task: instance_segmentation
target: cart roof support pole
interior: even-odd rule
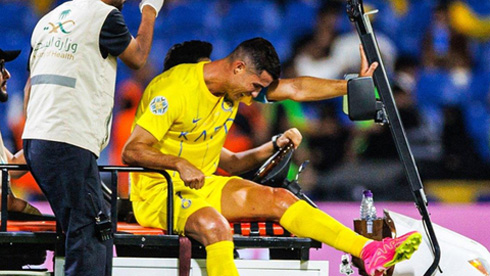
[[[434,261],[424,276],[430,276],[434,274],[439,264],[441,252],[430,218],[427,207],[428,203],[425,194],[420,176],[406,136],[393,96],[384,65],[382,61],[376,38],[369,20],[368,15],[364,11],[362,0],[347,0],[347,12],[351,21],[355,24],[358,33],[366,54],[369,63],[378,62],[379,66],[375,71],[373,77],[374,81],[386,110],[391,133],[393,137],[399,157],[404,169],[406,176],[411,187],[415,202],[424,223],[427,229],[429,239],[431,243],[434,256]]]

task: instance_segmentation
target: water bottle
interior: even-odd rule
[[[367,233],[372,235],[373,231],[373,221],[377,218],[376,213],[376,209],[373,202],[373,195],[371,191],[366,189],[363,193],[360,209],[360,218],[361,220],[365,220],[367,223]]]

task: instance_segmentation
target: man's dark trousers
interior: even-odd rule
[[[96,161],[96,157],[92,152],[66,143],[43,140],[30,139],[24,141],[25,158],[32,174],[46,197],[66,237],[65,249],[66,253],[65,264],[65,276],[81,275],[94,276],[111,275],[113,239],[102,242],[96,237],[95,218],[98,212],[102,210],[109,218],[107,207],[103,200],[100,178]]]

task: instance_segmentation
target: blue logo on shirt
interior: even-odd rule
[[[226,98],[224,98],[222,102],[221,106],[223,110],[223,111],[227,112],[231,112],[233,109],[233,105],[234,105],[233,101],[229,100]]]

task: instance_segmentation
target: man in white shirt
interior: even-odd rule
[[[151,47],[155,20],[165,0],[141,0],[140,9],[142,14],[141,23],[136,38],[132,37],[120,13],[125,0],[71,0],[63,3],[40,19],[33,32],[31,40],[32,51],[29,59],[30,79],[25,91],[26,123],[23,135],[26,160],[34,177],[46,196],[66,237],[65,275],[85,275],[90,276],[111,275],[112,249],[113,244],[108,209],[104,204],[96,159],[109,140],[109,131],[111,126],[117,64],[117,56],[132,69],[139,69],[146,63]]]

